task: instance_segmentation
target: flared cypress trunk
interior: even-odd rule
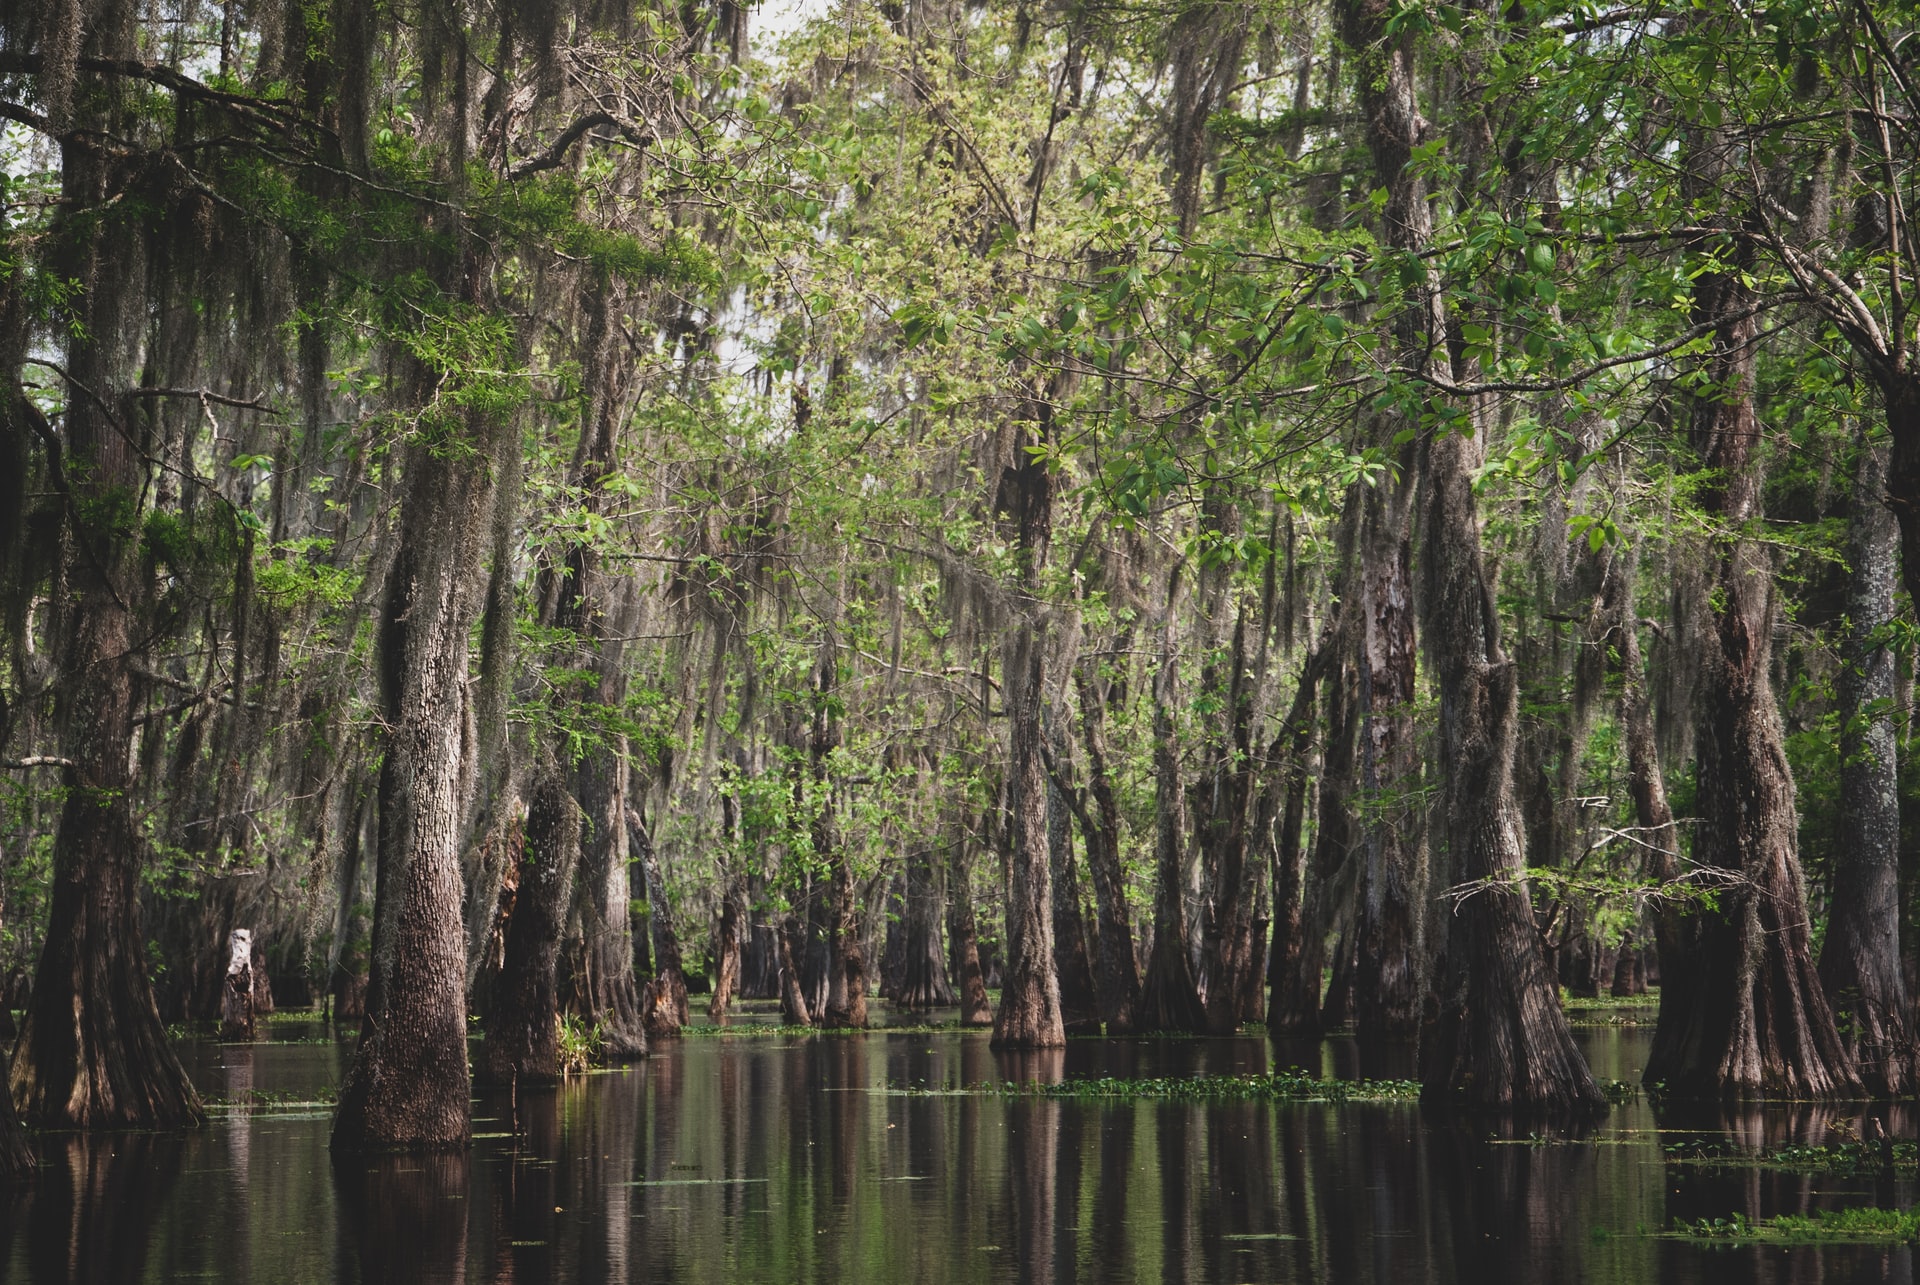
[[[897,1002],[908,1009],[919,1010],[955,1005],[957,996],[949,980],[941,940],[942,895],[932,851],[919,847],[908,855],[904,912],[902,927],[904,960]]]
[[[485,584],[483,549],[492,497],[488,460],[499,426],[480,423],[469,450],[444,451],[425,441],[408,448],[397,557],[389,573],[378,638],[382,708],[389,729],[380,781],[379,840],[372,962],[362,1036],[343,1083],[331,1141],[337,1151],[464,1147],[470,1136],[470,1076],[466,1043],[466,965],[460,839],[464,815],[462,688],[466,678],[470,635]]]
[[[1920,1052],[1901,964],[1900,932],[1898,747],[1894,728],[1895,657],[1885,633],[1895,617],[1897,523],[1884,501],[1888,453],[1884,445],[1862,441],[1855,471],[1848,548],[1851,571],[1839,685],[1841,732],[1840,747],[1841,833],[1835,859],[1829,921],[1818,970],[1839,1031],[1868,1090],[1879,1095],[1901,1097],[1920,1087]]]
[[[644,989],[641,1000],[642,1025],[648,1040],[675,1037],[688,1020],[688,1002],[681,945],[657,850],[637,809],[630,805],[627,810],[629,845],[641,868],[648,907],[648,928],[652,946],[654,976]]]
[[[48,453],[61,451],[69,520],[59,592],[51,605],[61,675],[55,690],[65,794],[54,842],[46,933],[11,1071],[12,1098],[28,1124],[48,1128],[170,1127],[199,1121],[198,1097],[166,1039],[150,982],[138,898],[146,843],[135,822],[131,754],[134,725],[134,664],[143,656],[145,632],[133,611],[146,597],[136,536],[149,473],[138,443],[121,426],[140,426],[144,413],[129,392],[139,378],[146,327],[146,245],[132,225],[138,202],[115,213],[61,225],[67,244],[63,276],[85,285],[66,355],[69,389],[61,448],[50,429],[40,435]],[[85,140],[116,127],[99,104],[117,101],[113,91],[96,86],[77,96],[75,130],[61,148],[63,209],[108,211],[137,179],[127,162]],[[13,412],[44,428],[38,411],[19,398]],[[90,42],[132,34],[125,32],[92,33]],[[90,51],[132,56],[132,49]]]
[[[579,807],[566,789],[559,769],[549,756],[537,767],[518,864],[516,893],[506,935],[504,958],[486,1018],[484,1038],[473,1069],[476,1081],[490,1084],[541,1083],[559,1080],[562,1071],[556,1022],[559,1010],[556,971],[560,934],[579,856],[582,826]]]
[[[728,880],[722,895],[719,918],[716,926],[713,988],[708,1007],[708,1020],[724,1024],[742,975],[743,957],[743,935],[745,888],[743,879],[736,877]]]
[[[1174,697],[1173,664],[1170,639],[1164,643],[1154,689],[1153,758],[1156,783],[1156,829],[1154,931],[1139,1009],[1139,1030],[1202,1033],[1206,1028],[1206,1015],[1194,980],[1187,950],[1187,918],[1183,890],[1187,821],[1184,786],[1171,710]]]
[[[625,737],[618,738],[610,753],[586,757],[572,776],[583,819],[580,862],[573,895],[570,932],[561,966],[563,999],[566,1009],[599,1033],[597,1057],[608,1062],[635,1060],[647,1052],[635,966],[626,783],[628,772]]]
[[[1072,799],[1081,824],[1098,910],[1098,963],[1095,972],[1096,1004],[1107,1035],[1131,1034],[1136,1027],[1141,991],[1135,945],[1121,856],[1121,816],[1110,773],[1105,738],[1105,705],[1082,667],[1075,670],[1084,743],[1088,761],[1087,793],[1092,807]]]
[[[1524,871],[1526,860],[1512,780],[1517,713],[1516,669],[1500,650],[1497,613],[1481,560],[1468,439],[1456,433],[1426,444],[1423,556],[1427,564],[1426,635],[1440,697],[1439,757],[1443,767],[1442,816],[1450,860],[1459,884],[1471,885],[1452,911],[1438,1016],[1422,1050],[1424,1094],[1430,1100],[1487,1108],[1604,1110],[1605,1100],[1569,1030],[1542,955]]]
[[[1716,479],[1700,499],[1723,525],[1715,537],[1716,577],[1696,714],[1698,825],[1692,855],[1696,865],[1730,874],[1715,904],[1686,917],[1675,961],[1662,949],[1662,1011],[1644,1076],[1672,1096],[1719,1099],[1770,1096],[1821,1099],[1854,1095],[1861,1086],[1816,972],[1797,845],[1796,797],[1770,678],[1774,571],[1766,546],[1746,529],[1761,518],[1761,429],[1753,404],[1758,321],[1751,313],[1752,293],[1736,273],[1709,270],[1694,282],[1695,319],[1715,327],[1706,372],[1712,392],[1691,402],[1691,435],[1702,464]],[[1731,146],[1707,142],[1695,145],[1692,182],[1705,185],[1714,166],[1732,163]]]
[[[806,999],[799,969],[799,962],[804,952],[804,926],[799,916],[789,913],[782,918],[777,933],[782,1021],[788,1025],[803,1026],[813,1024],[813,1015]]]

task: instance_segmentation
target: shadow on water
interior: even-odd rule
[[[1910,1253],[1857,1247],[1707,1248],[1662,1235],[1677,1218],[1766,1217],[1865,1202],[1908,1204],[1916,1195],[1910,1175],[1820,1174],[1696,1162],[1701,1153],[1750,1157],[1789,1142],[1816,1146],[1861,1134],[1861,1111],[1687,1112],[1633,1101],[1581,1133],[1530,1122],[1439,1117],[1406,1100],[1330,1103],[1063,1099],[996,1091],[1004,1083],[1260,1072],[1287,1067],[1404,1079],[1408,1065],[1345,1041],[1272,1047],[1264,1039],[1080,1041],[1047,1053],[994,1052],[981,1032],[911,1029],[844,1038],[767,1033],[682,1039],[642,1063],[541,1090],[478,1097],[471,1155],[330,1162],[324,1101],[342,1066],[341,1050],[325,1038],[188,1048],[200,1085],[227,1105],[206,1128],[181,1135],[38,1138],[45,1168],[0,1214],[0,1281],[12,1282],[534,1282],[1055,1283],[1250,1281],[1453,1284],[1911,1280]],[[1643,1034],[1596,1030],[1587,1041],[1600,1075],[1630,1079],[1644,1060]],[[1920,1121],[1912,1106],[1875,1109],[1898,1136],[1912,1137]]]

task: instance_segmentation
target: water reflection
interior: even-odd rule
[[[851,1038],[734,1035],[686,1039],[643,1063],[545,1091],[478,1098],[472,1155],[330,1163],[327,1112],[310,1102],[340,1075],[343,1051],[321,1033],[276,1023],[274,1043],[189,1048],[195,1078],[210,1095],[248,1102],[191,1135],[37,1139],[46,1166],[24,1198],[0,1210],[0,1278],[9,1281],[590,1282],[1036,1282],[1201,1281],[1397,1282],[1910,1281],[1910,1254],[1860,1248],[1707,1250],[1656,1235],[1676,1218],[1765,1217],[1870,1200],[1911,1202],[1914,1182],[1874,1173],[1806,1178],[1775,1170],[1695,1164],[1687,1151],[1754,1152],[1792,1142],[1820,1145],[1871,1130],[1862,1113],[1795,1109],[1732,1115],[1625,1106],[1580,1139],[1515,1123],[1426,1118],[1415,1104],[1103,1103],[962,1091],[1007,1080],[1240,1073],[1288,1065],[1352,1072],[1361,1054],[1349,1041],[1274,1048],[1262,1040],[1083,1042],[1046,1054],[994,1054],[981,1033],[892,1031]],[[1587,1048],[1601,1076],[1632,1079],[1644,1054],[1644,1032],[1592,1032]],[[1909,1107],[1874,1111],[1897,1136],[1912,1137],[1920,1120]]]

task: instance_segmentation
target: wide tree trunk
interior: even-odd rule
[[[789,913],[782,917],[777,933],[782,1021],[787,1025],[802,1026],[813,1024],[813,1014],[805,996],[798,964],[804,950],[804,933],[803,922],[798,915]]]
[[[566,1008],[599,1033],[597,1056],[606,1061],[632,1060],[646,1054],[646,1038],[636,977],[630,908],[632,900],[627,817],[630,768],[627,738],[621,733],[607,745],[582,756],[572,774],[571,789],[584,814],[579,877],[574,892],[563,972]],[[597,280],[583,299],[586,323],[582,386],[587,398],[569,481],[582,490],[584,511],[599,517],[609,508],[606,481],[618,473],[634,375],[620,318],[628,303],[615,281]],[[600,553],[590,540],[565,545],[557,563],[541,580],[541,614],[572,635],[583,666],[597,673],[596,702],[604,709],[620,709],[626,702],[629,683],[623,636],[632,632],[633,600],[603,568]]]
[[[1043,653],[1046,649],[1041,625],[1030,619],[1019,622],[1009,633],[1003,666],[1011,743],[1008,785],[1012,839],[1012,876],[1007,911],[1008,956],[1003,972],[1000,1004],[994,1015],[993,1046],[1013,1048],[1043,1048],[1063,1045],[1066,1037],[1054,952],[1049,823],[1049,786],[1042,756]]]
[[[62,449],[70,519],[51,620],[61,666],[56,699],[65,794],[54,843],[45,939],[11,1068],[12,1098],[28,1124],[46,1128],[170,1127],[199,1121],[200,1103],[165,1035],[149,978],[138,900],[146,842],[135,820],[131,764],[135,667],[146,637],[133,608],[147,597],[140,564],[138,504],[148,490],[148,466],[137,440],[121,427],[144,422],[132,389],[140,376],[147,326],[145,244],[126,215],[64,223],[63,278],[84,284],[66,356],[70,387],[59,449],[36,409],[19,397],[13,412],[38,427],[49,452]],[[101,210],[119,202],[138,179],[119,150],[93,142],[118,130],[109,107],[119,96],[96,86],[76,95],[75,121],[61,156],[62,203],[65,210]],[[89,33],[89,53],[134,57],[137,51],[111,45],[133,31],[129,21],[122,30]]]
[[[1896,659],[1885,633],[1895,617],[1897,522],[1884,501],[1888,453],[1884,445],[1862,441],[1855,471],[1848,548],[1851,571],[1839,683],[1841,832],[1834,868],[1830,918],[1819,964],[1820,977],[1841,1034],[1868,1090],[1881,1096],[1902,1097],[1920,1087],[1920,1052],[1901,964],[1899,875],[1900,817],[1894,708]]]
[[[1075,669],[1083,736],[1088,762],[1087,801],[1070,794],[1066,795],[1080,822],[1096,898],[1098,916],[1096,985],[1096,1004],[1107,1035],[1131,1034],[1136,1027],[1141,991],[1137,958],[1121,853],[1121,816],[1112,781],[1105,738],[1105,704],[1083,666]]]
[[[381,707],[389,730],[380,781],[379,840],[372,962],[363,1033],[343,1083],[333,1131],[333,1147],[340,1151],[465,1147],[470,1137],[470,1075],[466,1042],[466,964],[460,834],[465,815],[462,699],[471,633],[485,581],[482,553],[492,498],[488,460],[494,442],[482,440],[471,451],[449,452],[423,441],[408,449],[398,549],[389,577],[378,636]],[[496,425],[476,425],[477,435],[501,436]]]
[[[904,957],[901,984],[896,1002],[906,1008],[917,1011],[956,1004],[956,994],[949,980],[941,938],[942,893],[931,849],[919,848],[908,854],[905,899],[902,928]]]
[[[1764,462],[1753,399],[1759,324],[1751,291],[1738,272],[1712,270],[1694,280],[1694,320],[1715,329],[1704,373],[1712,391],[1690,402],[1691,437],[1701,465],[1714,480],[1699,498],[1721,523],[1712,543],[1715,579],[1696,715],[1698,825],[1692,854],[1696,866],[1724,873],[1728,881],[1713,906],[1701,908],[1683,923],[1678,961],[1661,954],[1663,1005],[1644,1076],[1672,1096],[1721,1099],[1769,1096],[1821,1099],[1849,1096],[1861,1090],[1851,1056],[1839,1036],[1811,955],[1811,929],[1798,855],[1795,793],[1771,679],[1774,568],[1766,545],[1747,530],[1760,520]],[[1739,164],[1732,141],[1708,137],[1695,142],[1689,162],[1689,188],[1704,194],[1721,169]]]
[[[256,968],[264,973],[264,959],[256,961],[251,929],[233,929],[228,936],[228,960],[222,987],[220,1013],[220,1035],[223,1040],[253,1040],[257,1037],[256,990]]]
[[[1408,496],[1413,478],[1385,480],[1363,490],[1357,577],[1361,591],[1358,613],[1359,783],[1357,806],[1362,844],[1355,931],[1354,1022],[1358,1037],[1370,1040],[1413,1040],[1418,1034],[1426,991],[1425,909],[1428,872],[1422,771],[1414,715],[1416,670]],[[1384,415],[1375,436],[1390,443],[1400,421]]]
[[[573,773],[573,785],[583,818],[580,859],[561,970],[564,1008],[599,1033],[597,1057],[609,1063],[637,1059],[647,1052],[635,966],[626,783],[629,775],[625,738],[618,738],[610,753],[587,756]]]
[[[484,1038],[473,1068],[476,1081],[489,1084],[542,1083],[557,1081],[562,1074],[557,1025],[559,1011],[556,966],[561,931],[581,845],[581,810],[568,792],[557,764],[547,754],[537,768],[527,812],[525,840],[520,849],[515,896],[506,934],[504,958],[486,1018]]]
[[[1473,487],[1476,442],[1485,438],[1406,425],[1426,434],[1420,444],[1421,558],[1427,587],[1420,604],[1425,645],[1440,701],[1438,748],[1447,857],[1464,893],[1452,910],[1437,1012],[1420,1051],[1427,1100],[1475,1107],[1604,1109],[1604,1099],[1571,1035],[1543,960],[1525,875],[1526,858],[1513,782],[1518,709],[1515,667],[1502,650],[1498,611],[1482,560],[1481,533]],[[1398,250],[1423,255],[1432,240],[1431,208],[1424,178],[1411,162],[1426,125],[1418,110],[1412,34],[1387,32],[1388,9],[1362,0],[1343,0],[1336,10],[1341,37],[1359,55],[1355,70],[1377,181],[1387,188],[1383,240]],[[1402,359],[1431,374],[1435,341],[1449,332],[1436,284],[1424,280],[1409,287],[1394,337]]]

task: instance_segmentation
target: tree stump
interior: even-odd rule
[[[229,958],[222,995],[221,1024],[221,1038],[227,1040],[251,1040],[257,1037],[256,1006],[256,973],[251,929],[233,929],[229,937]]]

